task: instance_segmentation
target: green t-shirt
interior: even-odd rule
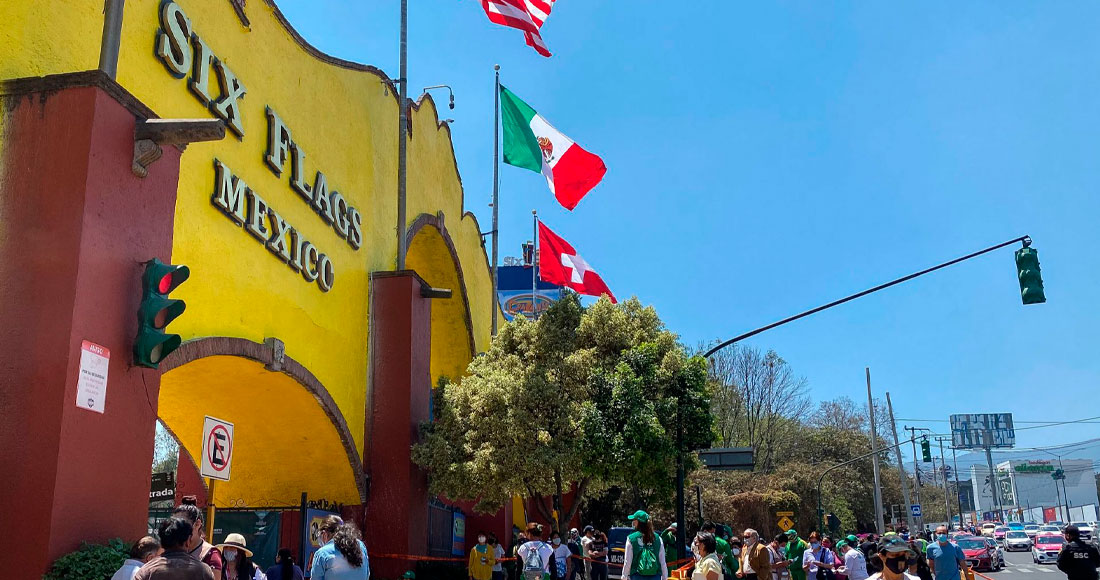
[[[789,569],[792,578],[805,578],[805,573],[802,567],[802,561],[804,552],[810,547],[806,541],[799,538],[797,541],[788,541],[786,549],[786,558],[793,561]]]
[[[676,548],[677,543],[675,534],[670,530],[667,529],[659,535],[664,543],[666,554],[666,564],[676,561],[678,558],[678,551]]]
[[[715,551],[722,563],[725,570],[725,575],[735,574],[738,568],[738,559],[733,557],[732,551],[729,543],[725,540],[715,536],[716,547]]]

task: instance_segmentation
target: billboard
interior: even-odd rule
[[[957,449],[998,448],[1014,448],[1015,438],[1012,417],[1012,413],[999,413],[997,414],[958,414],[950,416],[950,421],[952,436],[952,446]]]
[[[498,271],[498,299],[506,320],[512,320],[516,315],[531,316],[545,311],[552,303],[560,298],[561,292],[561,287],[538,279],[536,293],[532,294],[532,270],[530,266],[499,266]]]

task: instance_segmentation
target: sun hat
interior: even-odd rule
[[[248,557],[252,557],[253,553],[246,546],[246,541],[243,535],[236,533],[231,533],[226,536],[224,541],[216,546],[220,551],[224,551],[224,548],[231,547],[243,551]]]
[[[636,520],[645,523],[649,521],[649,514],[642,510],[638,510],[633,514],[627,517],[630,520]]]

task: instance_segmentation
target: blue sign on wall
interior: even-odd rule
[[[540,313],[546,310],[552,303],[560,298],[562,287],[539,280],[537,284],[537,293],[532,294],[532,272],[531,267],[517,266],[500,266],[498,270],[498,290],[499,302],[506,320],[511,320],[517,315],[522,315],[530,317],[535,313]]]
[[[911,504],[911,512],[913,517],[922,517],[922,509],[920,504]]]
[[[452,531],[452,555],[461,556],[465,555],[465,515],[459,511],[453,512]]]

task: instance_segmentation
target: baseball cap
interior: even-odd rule
[[[797,535],[797,531],[792,528],[793,529],[790,529],[785,532],[787,536],[792,537],[796,537]]]
[[[858,539],[857,536],[853,535],[849,535],[846,537],[846,541],[851,545],[858,543]]]
[[[583,532],[586,533],[590,531],[595,531],[595,528],[591,525],[587,525],[583,527]]]
[[[627,517],[630,520],[636,520],[644,523],[649,521],[649,517],[648,513],[642,510],[638,510],[633,514]]]
[[[849,545],[848,541],[844,540],[841,540],[843,541],[838,542],[836,546],[839,549],[844,547],[848,547]]]
[[[910,547],[908,543],[896,537],[896,536],[884,542],[880,548],[880,553],[907,553],[915,558],[916,555],[915,551]]]

